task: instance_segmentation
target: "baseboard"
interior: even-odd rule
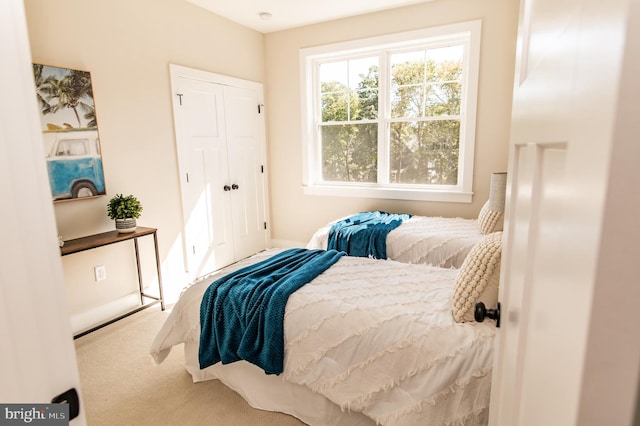
[[[86,330],[98,324],[118,316],[140,305],[140,297],[138,293],[133,293],[92,309],[71,315],[70,322],[72,330],[74,335],[84,330]]]

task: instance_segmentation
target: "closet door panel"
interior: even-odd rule
[[[264,165],[262,153],[263,137],[261,132],[258,94],[256,90],[233,87],[225,87],[225,121],[227,132],[227,143],[230,168],[229,177],[233,188],[231,195],[231,208],[233,219],[235,259],[241,259],[265,248],[266,243],[264,185],[263,169]]]
[[[196,277],[207,273],[233,262],[233,247],[231,210],[229,204],[230,192],[223,189],[228,183],[229,168],[224,117],[224,90],[218,85],[180,77],[180,98],[175,110],[178,126],[178,142],[184,223],[185,223],[185,250],[187,269],[190,275]]]

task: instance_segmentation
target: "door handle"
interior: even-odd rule
[[[475,306],[474,317],[477,322],[483,322],[486,317],[496,320],[496,327],[500,327],[500,302],[497,303],[496,309],[486,309],[484,302],[478,302]]]
[[[232,186],[231,186],[233,190],[238,190],[239,188],[240,187],[236,184],[232,184]]]
[[[76,418],[79,414],[80,406],[79,396],[75,388],[71,388],[65,392],[53,398],[51,402],[55,404],[69,403],[69,420]]]
[[[230,191],[231,189],[232,188],[228,185],[224,185],[223,188],[224,191],[227,192],[225,191]]]

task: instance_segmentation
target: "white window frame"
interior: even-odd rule
[[[389,35],[308,48],[300,49],[301,100],[303,169],[303,188],[305,194],[314,195],[358,197],[468,203],[472,202],[472,194],[477,100],[479,75],[481,24],[480,20],[466,22]],[[319,63],[330,58],[377,54],[382,50],[403,49],[426,44],[448,43],[452,41],[464,44],[464,71],[462,79],[463,87],[460,117],[461,122],[458,173],[457,185],[409,185],[353,182],[327,183],[321,180],[320,160],[321,146],[318,122],[320,115],[315,97],[319,92]],[[380,96],[388,97],[388,90],[384,85],[382,75],[386,70],[380,67],[381,79]],[[382,106],[379,113],[388,126],[388,117],[382,117],[386,109]],[[386,161],[384,152],[379,152],[378,161]]]

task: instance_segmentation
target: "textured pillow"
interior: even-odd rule
[[[480,212],[478,217],[478,221],[480,229],[482,234],[488,234],[499,231],[503,231],[504,217],[504,212],[495,211],[491,210],[489,206],[489,201],[487,201],[482,208]]]
[[[477,302],[483,302],[488,309],[497,306],[502,246],[502,232],[496,232],[487,235],[474,246],[464,260],[454,285],[454,290],[452,298],[452,312],[456,322],[465,322],[474,321],[474,310]]]

